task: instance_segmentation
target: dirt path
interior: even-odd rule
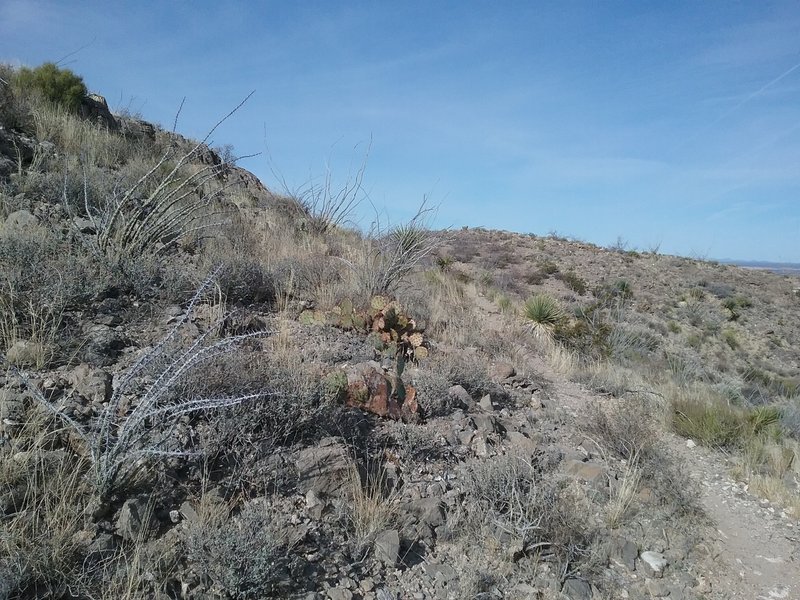
[[[750,495],[744,485],[737,482],[730,476],[731,464],[719,453],[699,447],[688,448],[684,440],[673,436],[670,442],[695,480],[700,483],[702,504],[713,524],[709,529],[712,561],[706,573],[705,598],[717,600],[730,599],[765,600],[800,600],[800,522],[794,521],[779,509]],[[553,382],[553,392],[562,408],[573,415],[579,413],[590,402],[598,400],[590,391],[555,372],[542,357],[526,354],[526,368],[535,370]],[[482,312],[485,326],[499,330],[507,326],[495,304],[479,294],[474,298],[476,307]]]
[[[759,600],[800,600],[800,524],[790,518],[781,510],[748,494],[744,485],[736,482],[729,476],[730,464],[716,453],[698,447],[689,449],[676,438],[676,445],[692,475],[702,486],[702,504],[714,523],[713,540],[715,552],[714,562],[720,566],[708,574],[713,598],[737,598]]]

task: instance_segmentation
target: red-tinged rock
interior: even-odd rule
[[[370,362],[355,365],[347,370],[347,391],[345,404],[354,407],[373,413],[379,416],[404,421],[415,420],[418,413],[418,405],[416,401],[416,391],[412,386],[404,384],[400,380],[386,375],[377,363]],[[397,388],[399,384],[403,386],[402,390]]]

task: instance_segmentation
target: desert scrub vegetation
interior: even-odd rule
[[[678,434],[709,446],[726,449],[742,448],[752,439],[763,436],[780,435],[776,426],[781,418],[778,408],[766,406],[756,407],[735,406],[706,387],[697,386],[674,394],[670,400],[673,412],[672,423],[673,428]]]
[[[496,390],[489,377],[487,363],[477,353],[452,352],[448,353],[434,353],[418,366],[414,374],[413,383],[418,392],[420,407],[426,416],[438,416],[447,415],[457,408],[462,407],[460,400],[449,392],[450,387],[457,385],[463,387],[471,397],[478,397]]]
[[[237,514],[229,518],[229,507],[223,502],[206,502],[202,505],[200,518],[191,524],[186,535],[185,544],[188,562],[211,577],[213,584],[213,592],[220,596],[246,600],[270,597],[284,597],[298,568],[302,569],[301,557],[291,554],[293,540],[274,518],[274,510],[265,498],[257,498],[246,503]]]
[[[96,246],[100,253],[112,261],[128,260],[151,254],[159,254],[171,248],[183,238],[219,224],[213,220],[212,202],[225,189],[222,185],[213,191],[204,190],[204,185],[220,175],[220,166],[215,164],[199,166],[195,163],[206,142],[217,128],[238,110],[249,96],[214,125],[203,140],[192,145],[188,151],[176,155],[177,148],[171,145],[156,163],[137,180],[103,201],[93,203],[88,194],[83,194],[85,215],[96,231]]]
[[[587,293],[588,285],[585,279],[584,279],[572,270],[568,270],[568,271],[557,274],[557,278],[564,282],[567,287],[579,295],[583,295]]]
[[[357,284],[357,288],[363,296],[368,297],[397,291],[399,285],[409,274],[432,254],[441,243],[440,237],[432,233],[427,222],[430,212],[423,204],[414,216],[407,222],[392,226],[384,224],[377,218],[368,233],[364,236],[359,256],[353,261],[345,261],[350,268]]]
[[[480,539],[488,552],[502,550],[503,560],[517,561],[525,557],[535,560],[553,561],[561,568],[569,570],[569,565],[585,557],[592,540],[592,530],[575,509],[576,502],[567,486],[548,475],[541,465],[519,456],[505,454],[463,467],[465,500],[462,504],[463,511],[457,518],[459,535],[466,539]]]
[[[332,229],[342,227],[351,217],[353,212],[366,197],[366,192],[362,186],[371,144],[369,144],[360,165],[353,174],[349,174],[340,185],[335,183],[332,168],[326,167],[323,177],[312,178],[292,192],[285,181],[280,178],[287,196],[293,200],[300,211],[299,216],[303,224],[313,231],[322,234]]]
[[[68,69],[59,68],[55,63],[47,62],[33,69],[25,67],[20,68],[12,79],[16,87],[22,91],[38,94],[51,103],[73,112],[77,111],[83,99],[87,94],[87,89],[82,78]]]
[[[84,526],[83,506],[91,493],[83,476],[88,468],[87,462],[67,452],[47,449],[52,443],[54,423],[42,412],[29,411],[25,422],[13,441],[13,456],[5,449],[0,464],[0,486],[4,507],[4,516],[0,538],[0,590],[6,598],[18,591],[31,597],[57,597],[64,594],[77,575],[75,561],[85,546],[80,534]]]
[[[37,225],[23,229],[6,228],[0,232],[0,270],[5,276],[0,288],[0,344],[10,361],[21,366],[46,367],[55,357],[61,347],[64,312],[94,297],[104,287],[105,279],[96,264],[76,250],[73,244],[57,235],[48,227]]]
[[[165,338],[140,356],[121,378],[96,422],[87,427],[68,414],[58,405],[48,400],[31,381],[28,373],[15,368],[11,370],[42,407],[58,418],[79,441],[91,465],[92,483],[99,497],[107,498],[137,478],[145,475],[153,460],[168,457],[188,457],[192,452],[176,446],[175,433],[180,417],[222,408],[260,397],[261,393],[225,394],[214,397],[183,397],[175,392],[189,376],[196,376],[199,368],[218,357],[232,351],[248,338],[264,335],[261,331],[213,340],[223,321],[218,321],[184,348],[179,343],[179,333],[214,278],[208,278],[198,289],[184,313],[177,321]],[[127,398],[132,392],[139,397],[135,407],[127,409]]]

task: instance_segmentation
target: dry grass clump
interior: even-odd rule
[[[140,149],[123,136],[110,131],[82,118],[76,114],[60,107],[38,103],[32,111],[35,135],[38,140],[53,142],[62,153],[74,156],[81,156],[85,164],[100,167],[110,167],[119,165],[136,156],[140,156]]]
[[[444,343],[456,346],[470,346],[469,340],[474,337],[476,315],[471,300],[477,293],[474,283],[464,283],[455,272],[442,272],[435,270],[426,270],[422,274],[412,275],[408,281],[408,285],[397,294],[411,313],[422,318],[426,324],[429,334]]]
[[[647,385],[642,379],[639,373],[626,367],[607,361],[593,361],[583,365],[573,373],[573,380],[584,384],[592,390],[600,394],[617,398],[621,398],[646,389]]]
[[[569,495],[567,488],[544,475],[535,464],[514,455],[504,455],[465,465],[463,487],[466,497],[462,504],[464,512],[458,516],[457,526],[462,536],[470,540],[481,539],[487,544],[505,548],[508,559],[517,560],[524,555],[556,560],[562,564],[571,563],[580,557],[589,546],[591,535],[589,528],[575,509],[575,501]]]
[[[13,446],[4,448],[0,457],[0,492],[4,513],[0,543],[0,589],[5,592],[4,597],[20,595],[30,597],[58,597],[67,592],[67,587],[79,571],[78,557],[91,539],[83,530],[85,518],[83,512],[92,492],[83,477],[90,465],[85,461],[63,450],[48,450],[57,434],[52,427],[53,423],[30,411],[30,419],[15,437]]]
[[[673,388],[670,400],[673,412],[672,426],[676,433],[708,446],[730,449],[743,447],[749,440],[764,435],[769,435],[781,418],[779,411],[772,407],[762,407],[750,408],[734,406],[707,385],[696,385],[688,388]]]
[[[664,409],[651,395],[633,395],[630,400],[617,400],[603,408],[595,405],[584,425],[584,429],[598,445],[600,450],[622,460],[624,466],[620,478],[612,487],[612,495],[605,508],[607,525],[614,528],[622,522],[635,503],[637,494],[642,487],[646,486],[651,489],[661,505],[669,509],[672,514],[687,519],[689,523],[704,517],[699,502],[699,492],[679,463],[668,451],[665,445],[660,442],[657,427]]]
[[[350,503],[342,508],[341,520],[344,522],[348,537],[348,543],[352,556],[357,560],[361,560],[370,549],[377,535],[383,531],[391,528],[398,516],[397,500],[399,499],[399,490],[390,484],[385,469],[375,461],[369,461],[363,478],[358,467],[354,464],[350,470],[347,488],[350,495]]]
[[[635,463],[627,463],[622,474],[620,479],[614,488],[613,493],[605,508],[606,523],[613,530],[623,523],[640,490],[640,486],[642,479],[642,472],[640,467]]]
[[[0,271],[5,275],[0,288],[0,352],[9,350],[18,342],[22,342],[29,348],[20,361],[14,360],[17,364],[42,368],[53,358],[58,345],[64,310],[87,301],[106,285],[106,278],[97,265],[74,251],[74,247],[43,225],[21,231],[0,232]]]
[[[655,427],[657,420],[653,415],[659,409],[642,397],[633,397],[632,399],[617,401],[604,410],[596,405],[592,408],[584,426],[585,430],[601,447],[616,457],[632,463],[650,460],[656,456],[657,433]]]

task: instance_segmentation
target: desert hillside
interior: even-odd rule
[[[200,142],[128,114],[116,114],[62,70],[29,73],[1,66],[0,81],[0,598],[281,598],[348,600],[507,598],[646,599],[799,598],[800,459],[800,277],[618,247],[604,248],[554,235],[543,237],[475,228],[430,230],[425,206],[411,221],[357,230],[347,224],[360,199],[360,178],[337,190],[323,184],[293,198],[272,192],[224,151]]]

